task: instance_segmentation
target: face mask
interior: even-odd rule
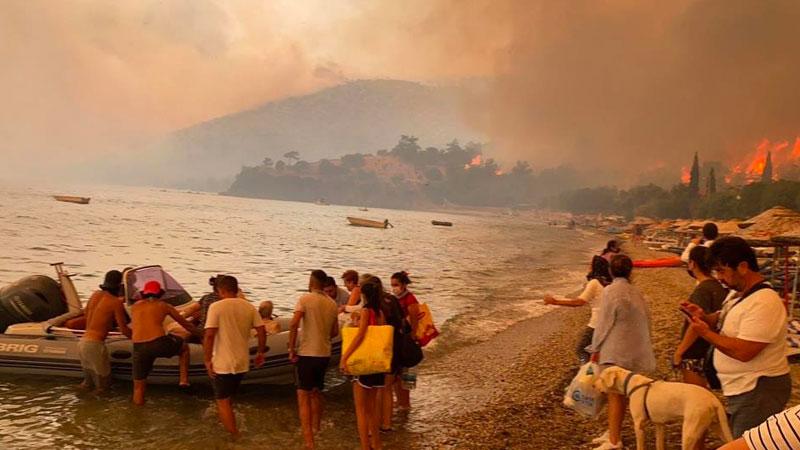
[[[691,269],[687,269],[687,273],[693,278],[697,278],[696,277],[694,273]]]
[[[406,291],[400,286],[392,286],[392,293],[396,296],[400,296]]]

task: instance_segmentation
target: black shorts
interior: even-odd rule
[[[295,378],[297,389],[308,391],[316,389],[322,391],[324,387],[324,382],[325,374],[329,365],[330,357],[321,357],[299,356],[295,369]]]
[[[133,348],[133,380],[142,380],[146,379],[153,367],[155,360],[160,357],[169,358],[180,354],[184,343],[183,339],[174,335],[169,334],[150,341],[141,343],[134,343]]]
[[[227,399],[233,396],[237,391],[241,382],[244,377],[245,373],[239,373],[235,374],[216,374],[216,377],[212,381],[215,398],[219,400]]]
[[[369,389],[376,388],[380,388],[385,386],[385,373],[380,373],[378,374],[373,374],[356,376],[353,381],[357,383],[363,387]]]

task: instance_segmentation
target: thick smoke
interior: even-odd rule
[[[800,1],[709,0],[686,2],[634,1],[589,1],[559,2],[506,2],[508,21],[497,25],[509,26],[514,31],[510,46],[496,55],[496,74],[490,92],[469,110],[485,111],[474,119],[493,138],[495,150],[511,158],[529,159],[541,167],[569,162],[580,167],[623,168],[630,174],[657,167],[686,165],[696,150],[703,159],[728,161],[753,148],[763,138],[793,140],[800,132],[800,90],[796,87],[800,74],[800,42],[794,29],[800,21]]]

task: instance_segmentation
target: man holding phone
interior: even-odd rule
[[[706,315],[699,306],[688,303],[682,304],[682,308],[691,313],[690,326],[694,332],[714,346],[713,363],[721,383],[723,394],[727,399],[731,426],[734,437],[738,438],[747,430],[756,426],[772,415],[783,410],[791,394],[791,382],[785,349],[787,315],[781,297],[763,281],[753,249],[741,238],[730,236],[715,241],[709,249],[709,264],[717,273],[717,279],[734,290],[724,303],[720,312]]]

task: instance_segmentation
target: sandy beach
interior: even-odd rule
[[[594,448],[590,441],[605,430],[605,417],[595,420],[583,418],[562,405],[564,390],[578,368],[573,348],[589,317],[589,308],[554,307],[553,311],[539,317],[518,323],[486,341],[450,352],[444,357],[426,362],[423,377],[449,374],[460,386],[461,395],[440,410],[431,413],[426,428],[415,430],[411,438],[412,448],[471,448],[494,449],[517,448],[556,449]],[[677,304],[689,295],[694,285],[684,269],[678,268],[634,269],[633,281],[643,292],[650,303],[653,316],[653,341],[658,362],[657,375],[659,379],[676,380],[668,362],[677,344],[683,317],[677,310]],[[680,449],[680,424],[668,426],[667,449]],[[624,250],[634,258],[659,257],[663,254],[627,244]],[[628,449],[636,445],[629,416],[624,426],[623,441]],[[797,383],[800,373],[793,365],[792,371],[795,382],[791,404],[796,404],[800,400]],[[391,439],[386,443],[394,447],[406,447]],[[709,440],[710,448],[715,448],[722,442]],[[652,431],[648,438],[654,439]]]

